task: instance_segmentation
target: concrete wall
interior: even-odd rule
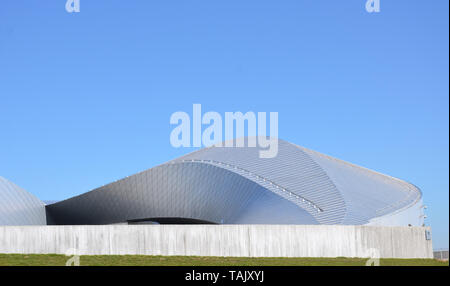
[[[50,253],[65,254],[72,249],[77,249],[77,254],[83,255],[106,254],[174,255],[257,257],[372,257],[378,255],[382,258],[433,258],[431,239],[426,241],[425,232],[430,228],[420,227],[401,227],[321,225],[90,225],[88,226],[0,226],[0,253]]]

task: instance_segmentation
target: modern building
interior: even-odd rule
[[[140,224],[145,223],[178,224],[201,223],[226,224],[300,224],[412,226],[422,226],[424,217],[421,190],[409,183],[284,141],[279,139],[277,156],[273,158],[259,158],[259,148],[243,147],[208,147],[192,153],[69,199],[44,206],[40,201],[4,180],[0,180],[0,224],[45,224],[44,216],[48,224],[62,225],[85,224]],[[15,211],[10,206],[19,206]]]
[[[33,195],[11,182],[0,176],[0,225],[45,225],[46,223],[45,204]]]

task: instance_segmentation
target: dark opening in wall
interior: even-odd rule
[[[208,221],[189,218],[173,217],[162,217],[158,218],[153,218],[135,219],[126,221],[131,225],[136,224],[216,224],[216,223]]]

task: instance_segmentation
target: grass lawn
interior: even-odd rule
[[[153,256],[131,255],[96,255],[91,256],[80,256],[80,265],[85,266],[363,266],[367,260],[362,258],[259,258],[237,257],[207,257],[185,256]],[[64,266],[69,257],[63,255],[11,254],[0,254],[0,266]],[[433,259],[380,259],[380,266],[449,266],[448,260],[444,262]]]

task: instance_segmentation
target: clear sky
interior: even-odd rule
[[[381,12],[369,14],[365,10],[365,0],[328,1],[324,0],[259,1],[249,0],[177,0],[165,1],[111,0],[81,1],[81,12],[69,14],[65,10],[65,0],[3,0],[0,9],[0,174],[44,200],[65,199],[164,162],[193,150],[184,148],[176,149],[170,145],[169,136],[173,127],[169,123],[170,115],[176,111],[191,112],[193,103],[201,103],[204,111],[255,111],[279,111],[279,137],[294,143],[413,183],[422,189],[427,209],[426,223],[432,226],[434,248],[448,247],[449,201],[449,1],[381,0]]]

